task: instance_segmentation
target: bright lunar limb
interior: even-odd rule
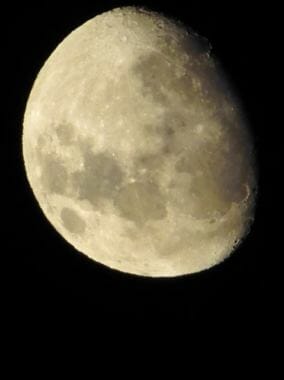
[[[211,54],[211,47],[206,39],[187,29],[181,24],[151,11],[133,7],[113,9],[90,20],[71,33],[55,50],[44,65],[34,83],[25,112],[23,134],[23,154],[28,179],[37,200],[47,218],[61,235],[79,251],[96,261],[123,272],[152,277],[167,277],[188,274],[208,269],[224,260],[247,234],[254,216],[256,178],[253,147],[246,120],[240,105],[218,62]]]

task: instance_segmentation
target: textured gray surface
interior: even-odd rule
[[[246,233],[253,217],[255,178],[252,147],[245,119],[231,88],[218,64],[210,54],[210,44],[204,39],[160,15],[133,8],[124,8],[103,14],[87,22],[67,37],[49,58],[39,74],[32,90],[26,110],[24,123],[23,148],[27,174],[34,193],[47,218],[69,243],[95,260],[122,271],[148,276],[173,276],[199,271],[213,266],[228,256]]]

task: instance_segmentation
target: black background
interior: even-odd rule
[[[81,333],[98,335],[123,331],[123,335],[134,336],[146,334],[151,329],[164,330],[166,335],[173,334],[186,341],[194,334],[206,334],[213,331],[230,339],[243,337],[247,340],[258,341],[267,329],[266,320],[269,313],[266,290],[267,280],[267,254],[273,254],[268,246],[267,238],[270,226],[267,221],[271,206],[272,181],[268,174],[272,165],[273,147],[272,141],[266,133],[269,122],[268,114],[269,94],[268,89],[271,76],[268,72],[269,51],[272,32],[268,25],[273,24],[273,8],[263,4],[249,5],[244,2],[186,2],[146,1],[142,2],[112,1],[100,1],[60,2],[43,1],[35,3],[20,2],[2,7],[3,26],[5,30],[2,47],[7,51],[7,68],[3,80],[7,86],[6,92],[7,106],[4,112],[7,117],[2,144],[2,149],[8,180],[4,190],[8,190],[3,206],[6,214],[3,255],[13,262],[6,270],[5,292],[8,296],[9,323],[12,331],[25,334],[28,338],[46,336],[57,331],[64,332],[69,338]],[[259,192],[256,219],[250,234],[238,251],[222,264],[203,273],[172,279],[147,279],[112,271],[99,264],[95,264],[73,250],[52,227],[41,212],[29,187],[24,171],[21,146],[22,121],[26,102],[34,80],[41,66],[61,40],[82,23],[97,14],[121,5],[144,5],[183,21],[210,40],[214,52],[223,63],[241,97],[252,128],[259,164]]]

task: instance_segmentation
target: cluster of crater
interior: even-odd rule
[[[189,61],[180,65],[177,62],[177,57],[168,57],[158,51],[143,54],[131,68],[131,75],[139,79],[141,83],[141,90],[142,94],[152,100],[155,104],[163,106],[166,109],[173,109],[172,105],[173,101],[183,107],[186,107],[190,112],[191,123],[195,123],[214,114],[220,105],[220,100],[227,98],[231,96],[231,92],[221,69],[218,65],[208,58],[208,54],[193,55]]]
[[[86,200],[96,209],[100,209],[103,200],[110,200],[122,217],[132,221],[140,226],[149,220],[161,220],[167,216],[167,201],[171,201],[183,212],[198,218],[209,218],[216,214],[216,210],[221,214],[225,213],[233,201],[237,202],[245,197],[245,184],[247,180],[247,173],[242,146],[243,141],[239,141],[238,133],[234,136],[229,135],[235,128],[228,128],[228,134],[224,134],[223,143],[226,149],[213,141],[202,140],[196,149],[190,141],[184,141],[192,148],[185,150],[179,149],[177,136],[181,136],[186,130],[200,121],[204,106],[214,115],[221,78],[213,75],[209,67],[206,74],[202,65],[188,68],[191,75],[178,76],[173,66],[158,53],[149,53],[141,58],[132,68],[132,74],[139,78],[145,95],[152,98],[155,104],[163,105],[165,110],[163,119],[156,125],[144,125],[145,136],[161,135],[164,142],[162,150],[154,154],[145,154],[133,158],[132,168],[134,181],[130,181],[120,163],[108,151],[94,153],[90,142],[86,143],[74,138],[75,128],[71,123],[62,123],[54,128],[58,143],[65,151],[75,144],[81,151],[83,162],[82,169],[71,172],[63,159],[49,153],[40,153],[41,181],[44,189],[49,193],[61,194],[80,200]],[[64,208],[61,212],[61,219],[66,229],[73,233],[83,233],[86,225],[74,209]],[[164,162],[168,159],[168,155],[174,156],[176,160],[172,175],[176,177],[167,196],[159,186],[159,173],[164,170]],[[179,98],[178,104],[195,105],[189,121],[172,107],[169,93]],[[202,92],[197,97],[193,81],[196,76],[202,83]],[[200,104],[203,94],[208,105]],[[203,70],[203,76],[197,70]],[[179,178],[185,178],[182,182]]]
[[[127,181],[126,174],[117,160],[109,152],[94,153],[89,144],[80,143],[83,160],[83,168],[74,172],[69,172],[64,162],[64,160],[54,155],[45,153],[40,153],[41,174],[41,182],[43,187],[48,194],[56,194],[69,196],[78,200],[85,200],[89,202],[94,209],[100,210],[101,205],[103,200],[110,200],[122,217],[132,221],[138,225],[142,225],[148,220],[158,220],[163,218],[167,215],[166,206],[166,202],[158,185],[148,176],[139,178],[139,168],[148,168],[145,170],[152,172],[155,166],[158,168],[161,163],[161,158],[148,156],[142,156],[136,159],[137,165],[137,181]],[[82,233],[85,228],[85,224],[78,215],[76,211],[69,208],[64,208],[61,212],[61,219],[65,228],[72,233]],[[61,137],[59,141],[65,146],[64,149],[69,149]],[[68,143],[71,137],[68,133]],[[60,133],[65,129],[61,128]]]

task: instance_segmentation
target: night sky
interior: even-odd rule
[[[268,238],[272,228],[269,217],[271,212],[273,182],[271,168],[275,149],[267,132],[274,127],[268,122],[269,84],[271,79],[267,67],[269,58],[265,52],[269,48],[272,31],[262,25],[272,22],[269,15],[274,11],[259,4],[255,7],[240,1],[214,4],[216,2],[146,1],[142,2],[114,1],[80,1],[75,3],[42,1],[37,3],[20,2],[3,6],[2,16],[5,20],[6,33],[2,48],[7,50],[7,67],[3,80],[7,85],[8,103],[4,110],[7,120],[2,127],[6,131],[1,146],[6,162],[8,185],[3,189],[7,194],[2,202],[7,221],[2,255],[12,263],[4,268],[6,276],[4,289],[8,303],[8,323],[12,332],[26,337],[47,335],[55,331],[64,331],[69,338],[83,331],[87,334],[105,334],[110,331],[115,333],[123,330],[126,335],[147,334],[150,328],[165,331],[169,334],[178,335],[182,333],[183,340],[190,339],[193,333],[201,332],[205,334],[214,331],[231,339],[245,335],[253,340],[259,339],[266,330],[266,319],[270,311],[266,294],[268,263],[274,254]],[[210,40],[213,47],[213,52],[222,62],[241,98],[251,126],[258,158],[259,174],[259,191],[255,222],[247,239],[235,253],[223,263],[205,272],[173,279],[148,279],[120,273],[94,263],[74,250],[51,226],[41,211],[29,187],[25,174],[21,149],[22,121],[26,102],[34,80],[44,62],[62,39],[85,21],[102,12],[122,5],[142,5],[179,19]]]

